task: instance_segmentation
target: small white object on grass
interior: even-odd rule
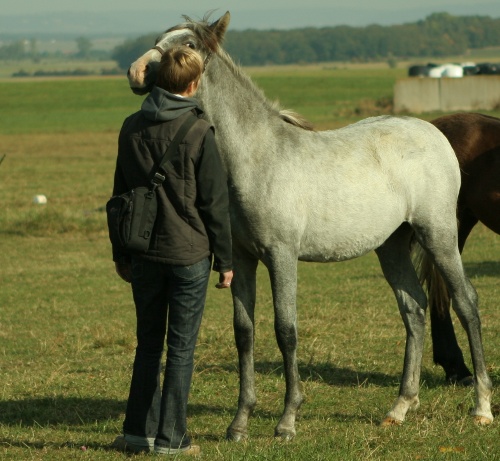
[[[45,195],[41,194],[37,195],[36,194],[33,198],[33,203],[36,204],[40,204],[42,205],[47,203],[47,198]]]

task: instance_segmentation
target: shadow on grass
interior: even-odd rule
[[[42,398],[29,398],[22,400],[0,401],[0,424],[29,426],[63,425],[76,426],[117,418],[125,412],[126,402],[109,399],[100,399],[69,397],[46,397]]]
[[[363,387],[374,386],[388,388],[399,388],[403,369],[399,373],[390,374],[377,371],[335,367],[329,362],[310,364],[302,363],[298,365],[301,382],[314,382],[336,387]],[[447,388],[450,384],[446,381],[444,371],[439,367],[422,367],[420,380],[421,386],[431,389],[443,387]],[[285,383],[283,362],[279,361],[260,361],[255,363],[255,372],[262,375],[279,376]],[[198,364],[196,368],[198,372],[206,371],[215,374],[221,371],[238,374],[235,364],[216,364],[206,365]],[[495,385],[499,380],[495,372],[490,372],[490,377]]]
[[[344,387],[358,387],[372,385],[380,387],[398,387],[401,379],[402,369],[401,373],[389,374],[378,371],[362,370],[336,367],[327,362],[311,364],[299,363],[299,372],[301,381],[320,382],[331,386]],[[284,371],[283,362],[279,361],[260,361],[255,363],[255,372],[262,375],[270,375],[283,377],[284,382]],[[437,368],[434,370],[423,369],[421,373],[421,382],[425,382],[427,387],[435,388],[445,385],[445,375]],[[237,368],[232,364],[216,364],[208,365],[198,364],[196,368],[198,372],[207,371],[216,373],[220,371],[232,373],[237,373]]]
[[[483,262],[469,263],[463,263],[467,274],[471,277],[473,276],[480,277],[486,276],[491,277],[496,277],[500,275],[500,261],[481,261]]]
[[[80,451],[95,450],[115,451],[110,445],[112,441],[111,439],[109,444],[88,443],[84,444],[80,443],[69,442],[59,443],[48,441],[16,440],[12,440],[4,438],[0,438],[0,447],[3,446],[13,448],[29,449],[34,450],[57,449],[72,449]]]
[[[318,363],[313,365],[299,364],[299,371],[302,380],[320,382],[333,386],[348,387],[352,387],[368,385],[373,385],[383,387],[390,387],[397,386],[400,378],[400,375],[390,375],[385,373],[374,371],[369,371],[335,367],[328,363]]]

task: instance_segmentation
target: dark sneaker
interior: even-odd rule
[[[113,443],[111,444],[111,448],[118,451],[137,454],[138,453],[148,453],[151,451],[149,446],[143,446],[127,442],[124,436],[120,435],[121,436],[117,436]]]

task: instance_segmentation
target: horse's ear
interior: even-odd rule
[[[216,36],[218,40],[219,43],[221,43],[224,37],[226,31],[228,27],[230,20],[230,14],[228,10],[223,16],[216,21],[210,25],[210,27]]]

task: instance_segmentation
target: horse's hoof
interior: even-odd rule
[[[245,440],[248,438],[248,434],[243,432],[228,429],[226,433],[226,440],[236,442],[240,442]]]
[[[468,376],[456,381],[456,384],[465,387],[470,387],[474,386],[474,380],[473,376]]]
[[[395,418],[388,416],[381,421],[380,425],[381,427],[398,426],[402,425],[403,421],[395,419]]]
[[[275,435],[274,433],[275,438],[279,439],[283,441],[290,441],[294,438],[296,434],[295,431],[280,430],[276,429],[275,430]]]
[[[474,384],[474,379],[472,375],[467,375],[460,377],[456,374],[452,375],[447,376],[446,380],[448,384],[452,385],[456,385],[466,387],[472,387]]]
[[[491,424],[493,420],[487,417],[483,416],[474,416],[474,423],[480,426],[486,426]]]

